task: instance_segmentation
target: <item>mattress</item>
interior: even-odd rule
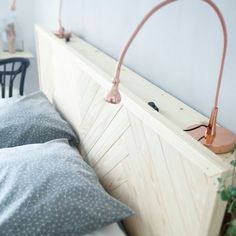
[[[126,236],[126,234],[122,231],[118,225],[119,224],[112,224],[110,225],[105,227],[99,230],[92,232],[94,233],[83,235],[86,236]]]

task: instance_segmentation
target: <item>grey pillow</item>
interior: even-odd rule
[[[50,103],[44,94],[40,92],[38,92],[27,96],[19,97],[14,97],[10,99],[6,99],[0,100],[0,148],[17,146],[22,145],[36,143],[43,143],[55,139],[66,138],[76,145],[79,141],[69,124],[61,118],[59,114]]]
[[[57,236],[76,236],[83,235],[130,216],[132,212],[128,207],[116,200],[106,193],[100,184],[94,172],[82,159],[76,149],[71,147],[65,140],[55,140],[50,142],[42,144],[35,144],[3,149],[0,150],[0,231],[1,236],[34,236],[38,235]]]

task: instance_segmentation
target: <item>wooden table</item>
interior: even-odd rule
[[[29,58],[29,59],[34,57],[32,53],[29,51],[25,51],[19,52],[17,51],[16,53],[2,52],[0,52],[0,60],[5,59],[16,57],[18,57]]]

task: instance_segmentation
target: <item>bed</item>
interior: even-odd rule
[[[122,69],[123,80],[121,85],[122,101],[119,105],[108,104],[104,100],[104,94],[110,88],[112,77],[116,64],[115,60],[83,40],[73,35],[70,42],[66,43],[41,27],[36,25],[35,29],[40,83],[40,88],[61,114],[73,127],[80,138],[79,150],[84,160],[88,161],[95,171],[104,187],[110,194],[124,203],[137,213],[123,222],[129,235],[136,236],[186,236],[214,236],[219,234],[225,212],[226,204],[220,200],[217,194],[218,185],[217,178],[222,177],[230,171],[230,155],[216,155],[183,132],[184,128],[196,123],[207,122],[206,118],[194,110],[152,84],[126,67]],[[160,113],[148,105],[148,102],[154,102],[159,107]]]

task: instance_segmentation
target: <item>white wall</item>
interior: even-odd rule
[[[24,48],[31,51],[35,56],[34,32],[33,30],[34,24],[34,1],[24,0],[20,0],[18,1],[17,2],[17,11],[15,12],[16,16],[16,20],[21,29],[24,41]],[[28,71],[27,72],[25,84],[25,93],[29,93],[38,90],[38,79],[37,75],[36,62],[35,58],[30,60],[31,64]],[[12,1],[10,0],[1,0],[0,3],[0,21],[8,14],[9,10],[8,10],[10,5]]]
[[[151,18],[137,38],[128,53],[125,62],[128,66],[151,81],[202,113],[209,116],[212,107],[222,47],[222,33],[220,29],[218,20],[208,5],[199,0],[180,0],[175,3],[167,7]],[[75,32],[88,41],[112,56],[117,59],[120,50],[126,40],[140,20],[149,9],[160,1],[154,0],[101,0],[97,1],[91,0],[66,0],[64,4],[63,14],[64,24],[67,29]],[[228,127],[236,133],[236,111],[234,103],[236,99],[235,91],[236,87],[236,28],[235,24],[236,20],[236,0],[214,0],[221,10],[225,18],[228,28],[229,40],[229,44],[224,73],[220,101],[219,122],[224,126]],[[36,21],[49,29],[53,29],[57,28],[57,16],[59,0],[35,0],[35,7]]]

